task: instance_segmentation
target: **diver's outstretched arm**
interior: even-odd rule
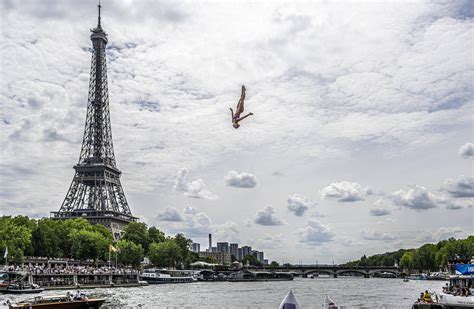
[[[239,121],[240,121],[248,117],[249,116],[254,115],[254,114],[250,112],[249,114],[248,112],[248,114],[244,116],[239,118],[239,119],[236,120]]]
[[[234,113],[232,108],[229,108],[231,112],[231,116],[233,120],[234,117]]]

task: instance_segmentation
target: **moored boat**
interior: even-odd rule
[[[140,276],[140,280],[146,281],[150,284],[158,284],[181,283],[191,283],[195,281],[192,275],[186,273],[181,271],[164,270],[154,269],[146,269]]]
[[[0,289],[0,292],[6,294],[27,294],[40,293],[44,291],[44,288],[41,288],[39,285],[35,284],[28,285],[20,284],[10,284],[5,287]]]
[[[83,297],[79,299],[74,299],[69,295],[54,295],[50,296],[37,296],[35,298],[8,305],[10,309],[23,308],[30,308],[53,309],[80,309],[99,308],[105,301],[105,299],[88,299],[87,297]]]
[[[449,307],[460,308],[474,308],[474,264],[456,264],[455,267],[456,275],[449,276],[449,285],[443,288],[442,292],[439,293],[439,302]]]

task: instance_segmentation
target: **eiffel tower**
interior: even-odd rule
[[[84,218],[94,224],[102,224],[111,231],[115,239],[119,239],[125,225],[138,219],[132,215],[123,190],[120,180],[121,171],[117,168],[114,153],[110,118],[106,58],[107,33],[102,29],[100,11],[102,5],[98,4],[98,26],[92,30],[91,39],[93,47],[85,128],[79,162],[74,166],[75,174],[66,196],[58,212],[52,212],[51,217],[55,219]]]

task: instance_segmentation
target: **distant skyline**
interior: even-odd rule
[[[169,234],[183,233],[206,248],[208,232],[213,234],[213,242],[236,242],[265,252],[265,259],[298,263],[340,263],[370,255],[454,237],[463,238],[474,234],[474,125],[473,5],[470,1],[402,2],[228,2],[103,1],[102,6],[102,26],[108,34],[107,60],[112,128],[117,165],[122,172],[122,184],[133,215]],[[27,215],[38,219],[58,210],[65,196],[78,159],[84,129],[91,56],[90,30],[97,24],[97,1],[18,1],[0,0],[2,22],[1,67],[1,122],[0,215]],[[235,109],[243,83],[247,88],[246,111],[255,113],[236,130],[231,127],[230,107]]]

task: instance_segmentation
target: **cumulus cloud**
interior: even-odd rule
[[[176,178],[175,183],[173,188],[177,191],[183,192],[186,196],[194,198],[198,198],[212,200],[218,199],[219,197],[213,193],[207,190],[204,181],[200,178],[193,180],[189,182],[187,179],[189,173],[187,168],[183,168],[179,170]]]
[[[369,214],[372,216],[383,216],[391,214],[391,208],[393,208],[393,207],[390,201],[385,198],[381,198],[374,202],[374,206],[371,210],[370,208]]]
[[[177,233],[182,233],[188,237],[200,237],[207,236],[207,234],[212,232],[213,229],[211,223],[211,219],[204,213],[198,209],[189,206],[184,209],[184,214],[181,221],[175,220],[159,220],[159,215],[155,219],[160,222],[157,226],[161,226],[165,225],[164,228],[167,232],[172,234]],[[169,212],[174,214],[174,210]]]
[[[312,202],[310,201],[304,196],[296,194],[295,194],[288,196],[287,203],[287,209],[291,212],[295,214],[297,216],[303,216],[306,211],[312,206]]]
[[[460,157],[465,158],[470,158],[474,157],[474,143],[470,142],[467,142],[459,148],[458,153]]]
[[[335,234],[332,230],[332,228],[329,224],[325,225],[314,219],[307,220],[307,222],[305,227],[298,230],[299,242],[317,245],[332,242]]]
[[[273,207],[269,206],[265,206],[264,208],[258,211],[254,220],[255,223],[260,225],[269,226],[284,225],[285,223],[275,215],[275,212]]]
[[[334,198],[341,202],[353,202],[363,200],[365,196],[373,194],[373,190],[371,188],[362,186],[358,183],[354,182],[343,181],[330,184],[330,185],[325,187],[320,190],[321,196],[324,199],[329,199]]]
[[[239,228],[237,224],[232,221],[228,221],[223,224],[215,226],[214,228],[214,232],[213,232],[215,239],[225,242],[239,242]]]
[[[472,177],[461,175],[455,180],[448,178],[444,183],[444,185],[441,190],[448,193],[452,197],[457,198],[461,198],[474,197],[474,178]]]
[[[240,174],[235,171],[230,171],[225,177],[225,181],[228,186],[231,186],[241,188],[252,188],[256,186],[257,184],[257,179],[255,175],[248,173],[244,172],[240,173]]]
[[[368,230],[362,230],[361,233],[362,238],[366,240],[381,240],[392,241],[397,239],[398,238],[397,236],[393,234],[376,231]]]
[[[417,238],[417,240],[421,243],[433,242],[437,242],[443,240],[453,237],[455,238],[458,237],[464,232],[462,228],[458,227],[442,227],[435,231],[425,231],[420,234]]]
[[[259,237],[259,238],[255,243],[256,248],[261,249],[275,249],[284,246],[284,239],[282,234],[274,234],[276,235],[266,233],[263,237]]]
[[[416,185],[413,185],[407,190],[400,189],[392,193],[392,200],[396,205],[418,210],[426,210],[432,208],[436,208],[438,205],[439,197],[431,193],[424,187]]]
[[[199,213],[199,209],[195,208],[191,206],[186,206],[184,210],[184,212],[185,214],[194,215],[198,213]]]
[[[157,220],[160,221],[167,221],[174,222],[183,221],[183,219],[180,213],[179,214],[179,210],[173,207],[167,207],[164,211],[160,212],[156,217]]]

